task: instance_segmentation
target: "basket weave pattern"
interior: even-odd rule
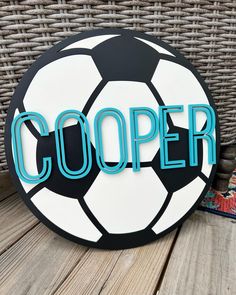
[[[0,1],[0,52],[0,72],[0,170],[7,170],[7,166],[4,148],[4,127],[7,110],[14,90],[23,74],[37,57],[43,52],[62,39],[82,31],[98,28],[122,28],[138,30],[159,37],[181,51],[194,65],[203,76],[211,91],[216,104],[220,120],[221,134],[221,141],[223,145],[234,143],[236,139],[236,0],[222,0],[218,1],[197,0],[123,1],[76,0],[72,1],[56,0],[58,1],[44,0],[10,1]]]

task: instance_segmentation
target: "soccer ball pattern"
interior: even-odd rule
[[[40,137],[37,125],[28,121],[21,130],[26,170],[32,174],[38,174],[42,167],[42,157],[51,155],[53,163],[52,173],[47,181],[37,185],[27,184],[20,181],[14,171],[12,153],[8,150],[8,162],[19,189],[26,203],[31,209],[44,223],[57,232],[77,242],[97,247],[114,249],[131,247],[141,245],[153,240],[171,230],[184,220],[195,207],[208,188],[208,184],[214,173],[215,166],[207,163],[207,144],[203,141],[199,141],[198,146],[200,163],[198,167],[188,167],[188,126],[187,105],[199,103],[214,105],[207,89],[194,69],[178,52],[156,38],[139,33],[125,30],[98,30],[71,37],[55,46],[38,59],[25,75],[17,88],[8,116],[9,121],[20,112],[33,111],[42,114],[48,123],[50,133],[49,137]],[[180,141],[169,144],[169,159],[186,159],[187,168],[160,170],[159,136],[154,140],[140,146],[141,172],[134,173],[132,169],[129,124],[129,108],[146,106],[158,111],[159,105],[174,105],[183,104],[186,112],[179,114],[170,114],[168,118],[168,132],[179,133]],[[57,166],[54,133],[54,123],[58,114],[67,109],[78,109],[86,115],[90,125],[93,163],[91,171],[86,177],[76,180],[66,179],[60,172]],[[128,147],[128,164],[124,171],[115,175],[104,174],[96,164],[93,124],[94,117],[99,110],[108,107],[118,108],[125,117],[127,125]],[[80,128],[75,120],[68,120],[64,129],[64,134],[68,167],[76,170],[82,163]],[[119,161],[118,139],[116,123],[112,117],[107,117],[103,123],[103,139],[105,159],[110,166]],[[150,128],[149,118],[140,116],[139,133],[146,134]],[[203,113],[199,113],[197,122],[199,131],[203,127],[206,120]],[[7,139],[9,143],[9,132],[7,132]]]

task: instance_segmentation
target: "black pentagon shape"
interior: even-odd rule
[[[100,72],[104,79],[109,81],[116,80],[121,80],[136,81],[145,82],[150,81],[157,66],[159,59],[159,55],[157,51],[143,42],[138,40],[131,36],[125,34],[120,36],[112,38],[96,46],[93,50],[92,55],[95,62]]]
[[[119,249],[130,248],[141,245],[143,240],[147,239],[150,241],[154,241],[156,238],[156,234],[149,228],[143,230],[131,233],[123,234],[105,234],[101,237],[97,243],[97,246],[101,248],[108,248],[107,245],[109,245],[109,249]]]
[[[187,129],[179,127],[174,126],[169,129],[168,133],[179,133],[179,141],[173,141],[168,144],[168,152],[169,160],[178,160],[182,159],[186,161],[186,168],[160,169],[160,149],[154,158],[152,162],[152,166],[155,171],[165,187],[169,192],[174,192],[180,189],[185,186],[192,181],[201,174],[201,170],[203,154],[202,140],[198,140],[198,157],[199,165],[195,167],[189,166],[189,144],[188,140],[189,132]]]
[[[83,198],[94,181],[100,171],[99,167],[97,166],[95,150],[92,144],[92,167],[89,173],[84,177],[80,179],[69,179],[62,175],[59,169],[57,162],[55,136],[55,132],[50,132],[49,136],[45,137],[39,137],[37,148],[37,163],[38,171],[41,171],[42,167],[42,158],[48,156],[52,157],[52,172],[49,178],[44,182],[44,186],[48,189],[54,192],[64,196],[78,199]],[[72,170],[78,170],[83,164],[83,156],[81,152],[82,148],[81,134],[81,130],[80,125],[76,125],[67,127],[63,129],[64,139],[66,154],[66,160],[68,167]]]

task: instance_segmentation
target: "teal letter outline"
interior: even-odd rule
[[[15,167],[16,172],[19,178],[23,181],[30,184],[36,184],[41,183],[48,179],[51,173],[52,167],[52,162],[51,157],[43,157],[43,164],[42,171],[37,175],[30,175],[26,170],[24,164],[23,150],[22,146],[21,133],[21,127],[23,123],[30,120],[35,121],[38,125],[40,132],[40,136],[48,136],[49,132],[48,131],[48,126],[44,117],[36,112],[22,112],[14,118],[11,127],[12,146],[13,150],[13,155]]]
[[[128,160],[127,140],[126,125],[125,119],[122,113],[118,109],[114,108],[104,108],[97,113],[94,120],[94,131],[96,150],[96,155],[97,163],[99,167],[104,173],[111,174],[115,174],[119,173],[124,170],[127,164]],[[104,157],[104,153],[102,143],[102,122],[106,116],[111,116],[117,121],[119,141],[120,159],[116,165],[112,166],[108,166],[105,161]]]
[[[204,104],[193,104],[195,105],[190,105],[188,106],[189,118],[189,150],[190,162],[190,166],[197,166],[198,164],[198,157],[197,140],[200,139],[204,139],[207,141],[208,145],[208,163],[211,164],[215,164],[216,162],[216,142],[213,136],[213,133],[215,129],[216,120],[215,117],[215,113],[213,109],[210,105]],[[199,111],[203,112],[206,114],[207,118],[206,125],[204,129],[200,131],[196,131],[196,113]]]
[[[132,159],[132,167],[134,172],[140,171],[140,144],[146,143],[151,141],[157,136],[158,132],[158,118],[156,113],[153,109],[146,107],[133,107],[135,108],[130,108],[130,125],[131,137]],[[144,135],[139,135],[138,124],[138,116],[140,115],[145,115],[150,118],[151,124],[151,128],[148,134]]]
[[[183,110],[183,105],[173,105],[171,106],[160,106],[159,108],[160,128],[160,155],[161,169],[165,169],[182,168],[186,166],[186,161],[184,160],[169,160],[168,157],[168,143],[174,141],[178,141],[179,139],[179,134],[175,133],[167,133],[167,113],[173,113],[182,112]]]
[[[56,146],[57,158],[58,166],[60,171],[66,178],[71,179],[79,179],[84,177],[90,172],[92,165],[92,160],[91,145],[90,138],[89,125],[87,119],[83,113],[79,111],[75,110],[66,110],[58,115],[55,124],[55,136]],[[65,149],[63,131],[63,127],[65,123],[68,119],[75,119],[79,122],[81,129],[82,144],[83,154],[83,164],[81,168],[77,170],[72,170],[67,166],[65,154]]]

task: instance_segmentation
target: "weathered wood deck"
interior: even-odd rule
[[[161,239],[145,246],[128,250],[112,251],[99,250],[85,247],[66,240],[49,230],[35,218],[23,203],[11,184],[9,176],[1,174],[0,179],[0,295],[43,294],[74,294],[79,295],[86,294],[103,295],[108,294],[147,295],[151,294],[166,295],[231,295],[236,294],[236,221],[202,212],[196,212],[186,221],[182,227]]]

